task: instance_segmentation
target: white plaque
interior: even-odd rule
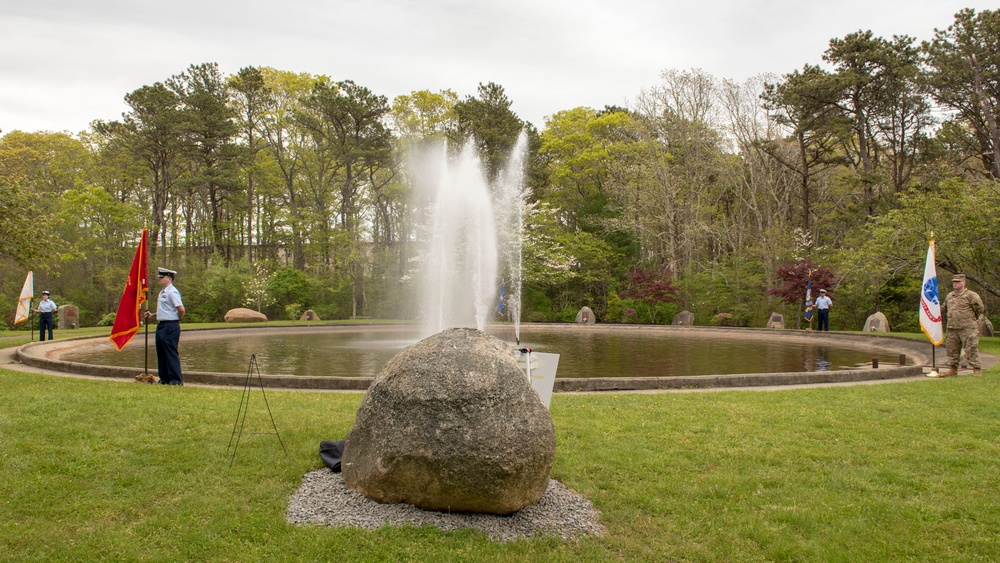
[[[531,385],[538,395],[545,407],[549,408],[560,355],[551,353],[531,352],[526,353],[516,352],[516,358],[519,365],[528,378]]]

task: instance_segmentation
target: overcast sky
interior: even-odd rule
[[[830,40],[864,28],[886,38],[899,33],[930,40],[935,28],[947,28],[960,8],[995,9],[995,2],[938,0],[615,0],[306,0],[219,2],[211,0],[159,2],[136,0],[1,0],[0,5],[0,130],[80,132],[94,119],[117,120],[125,110],[124,95],[142,86],[167,79],[193,64],[216,62],[227,75],[247,66],[269,66],[283,70],[327,75],[336,80],[350,79],[390,99],[417,90],[453,89],[460,97],[474,95],[480,81],[502,84],[517,115],[543,129],[545,118],[558,111],[583,106],[628,105],[642,90],[658,84],[662,70],[700,68],[717,77],[741,81],[762,73],[782,74],[819,62]]]

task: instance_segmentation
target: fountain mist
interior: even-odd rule
[[[440,152],[433,185],[434,189],[427,232],[429,243],[422,266],[421,303],[424,333],[430,335],[452,327],[474,327],[484,331],[488,321],[496,314],[502,283],[506,294],[505,305],[515,326],[515,334],[519,336],[521,285],[522,238],[524,217],[524,200],[523,173],[527,143],[526,137],[522,132],[507,164],[492,188],[487,181],[483,166],[473,143],[467,143],[456,159],[449,159],[444,149]]]

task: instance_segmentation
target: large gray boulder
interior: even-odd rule
[[[345,444],[341,470],[347,487],[382,503],[407,503],[426,510],[507,514],[537,503],[547,488],[555,454],[556,441],[553,420],[514,359],[510,346],[475,329],[449,329],[404,349],[390,361],[369,387]]]

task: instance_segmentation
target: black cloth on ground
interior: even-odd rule
[[[335,473],[341,472],[341,459],[342,459],[345,440],[335,441],[323,440],[320,444],[320,449],[319,454],[324,463]]]

